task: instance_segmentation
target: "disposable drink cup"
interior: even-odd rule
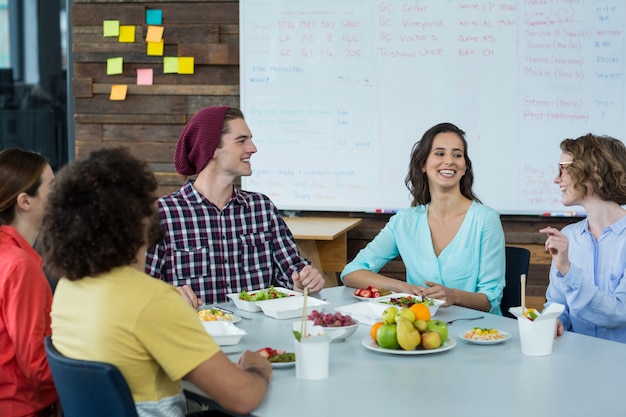
[[[532,321],[525,318],[518,318],[518,322],[521,344],[521,350],[523,354],[531,356],[542,356],[551,355],[553,346],[556,318]]]
[[[329,361],[330,339],[325,335],[320,336],[302,337],[300,342],[295,339],[296,373],[296,377],[301,379],[312,380],[319,380],[328,378],[329,372]]]

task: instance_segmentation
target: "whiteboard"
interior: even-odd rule
[[[259,151],[252,158],[253,176],[242,178],[242,188],[266,193],[281,210],[355,211],[371,212],[395,210],[410,206],[411,198],[404,183],[412,147],[429,127],[441,122],[452,122],[465,131],[475,176],[474,191],[483,202],[504,214],[538,214],[563,211],[558,187],[553,183],[560,154],[559,144],[563,138],[575,138],[587,133],[604,134],[624,139],[626,6],[624,1],[561,0],[483,1],[427,0],[361,0],[303,1],[240,0],[240,52],[241,106]]]

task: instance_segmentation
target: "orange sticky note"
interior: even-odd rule
[[[137,69],[137,85],[153,85],[153,69],[149,68],[147,69]]]
[[[147,45],[147,55],[150,56],[161,56],[163,55],[164,47],[164,40],[162,40],[158,42],[148,42]]]
[[[193,74],[194,72],[194,57],[179,57],[178,60],[178,73],[181,74]]]
[[[159,42],[162,40],[164,29],[162,26],[156,26],[150,25],[152,26],[148,26],[146,38],[147,43],[148,42]]]
[[[110,96],[110,100],[125,100],[127,92],[128,86],[126,85],[112,85],[111,88]]]
[[[135,26],[133,25],[122,25],[119,29],[119,42],[122,43],[134,43],[135,41]]]

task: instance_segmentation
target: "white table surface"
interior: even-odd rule
[[[517,320],[452,306],[439,309],[435,318],[447,321],[455,318],[485,315],[484,320],[460,321],[449,326],[449,337],[456,338],[457,346],[445,352],[411,356],[385,354],[369,350],[362,346],[362,340],[369,335],[370,326],[361,324],[355,334],[345,341],[330,344],[330,374],[328,380],[308,381],[295,378],[295,368],[275,369],[269,392],[253,415],[263,417],[300,416],[389,416],[393,415],[510,417],[577,416],[611,416],[626,415],[623,401],[626,383],[626,345],[567,332],[555,341],[551,355],[540,357],[525,356],[521,352]],[[225,352],[259,349],[266,346],[293,351],[292,322],[298,319],[280,320],[267,317],[261,312],[251,313],[237,310],[232,302],[220,305],[252,320],[243,319],[236,325],[249,333],[238,345],[222,347]],[[497,345],[475,345],[461,340],[457,333],[475,326],[491,327],[512,333],[511,339]],[[323,310],[330,313],[336,307],[358,302],[349,287],[325,288],[320,295],[329,302]],[[185,388],[198,392],[196,388],[185,382]],[[232,354],[231,359],[236,362],[240,354]]]

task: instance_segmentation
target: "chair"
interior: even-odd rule
[[[121,417],[138,417],[133,398],[127,383],[119,370],[111,364],[100,362],[72,359],[64,356],[52,345],[51,336],[46,336],[45,341],[45,350],[59,397],[64,417],[108,417],[112,416]]]
[[[521,306],[521,283],[520,276],[528,273],[530,261],[530,251],[526,248],[507,246],[505,247],[506,255],[506,268],[505,277],[506,285],[503,291],[503,295],[500,306],[503,316],[515,318],[508,310],[511,307]]]

